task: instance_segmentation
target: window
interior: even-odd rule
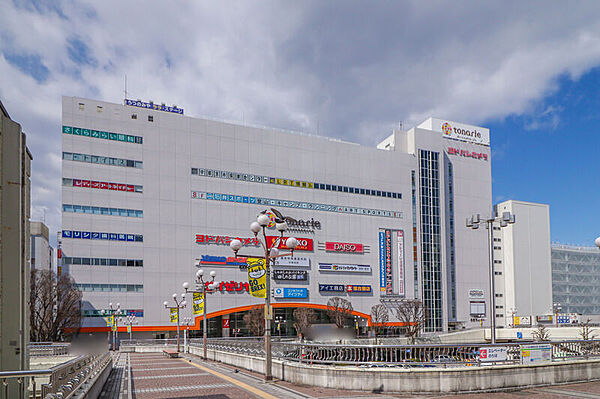
[[[498,271],[495,271],[494,274],[497,275],[502,275],[502,272]]]
[[[131,119],[136,120],[137,118],[137,114],[133,113],[132,115],[131,113]]]
[[[485,302],[481,301],[473,301],[471,302],[470,303],[470,315],[473,317],[484,317],[486,314],[486,309]]]
[[[152,115],[148,115],[148,120],[149,122],[153,122],[153,116]]]
[[[501,247],[497,246],[492,247],[495,249],[493,250],[501,250]]]
[[[503,262],[500,260],[494,260],[494,263],[496,264],[500,264]]]
[[[85,106],[85,104],[83,103],[78,103],[79,110],[82,111],[84,110]]]
[[[97,107],[97,112],[100,113],[103,111],[103,107],[99,105]]]
[[[503,297],[503,294],[502,293],[499,293],[495,294],[495,297]]]

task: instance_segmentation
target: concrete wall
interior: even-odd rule
[[[546,365],[528,366],[514,365],[487,367],[469,367],[422,369],[377,369],[346,366],[340,367],[324,365],[311,365],[292,362],[273,360],[273,377],[296,384],[302,384],[327,388],[370,391],[414,393],[439,393],[489,391],[577,382],[586,382],[600,378],[600,360],[568,361]],[[207,354],[209,359],[259,373],[264,373],[264,359],[256,357],[226,352],[216,351],[208,349]],[[134,347],[136,352],[162,352],[163,346]],[[202,347],[190,347],[190,353],[197,356],[202,356]]]

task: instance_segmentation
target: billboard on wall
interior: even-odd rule
[[[447,120],[433,118],[429,118],[418,126],[419,128],[426,129],[442,133],[443,137],[461,141],[473,143],[488,146],[490,145],[490,134],[489,129],[472,125],[465,124]]]
[[[405,285],[404,268],[405,270],[404,261],[404,234],[403,230],[397,230],[397,248],[398,270],[398,283],[399,281],[398,290],[398,295],[405,295]]]
[[[380,277],[380,291],[385,292],[385,236],[385,232],[380,230],[379,235],[379,255]]]

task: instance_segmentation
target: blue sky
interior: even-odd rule
[[[457,2],[408,0],[372,2],[347,0],[287,2],[275,1],[159,2],[107,0],[93,3],[72,0],[4,1],[0,15],[0,97],[13,118],[21,122],[34,156],[32,183],[32,216],[39,221],[44,215],[53,233],[60,228],[60,143],[61,95],[81,96],[121,103],[126,74],[130,97],[181,105],[188,115],[239,121],[323,135],[374,146],[402,122],[405,127],[414,126],[430,116],[490,127],[493,147],[493,200],[516,199],[550,204],[552,240],[589,246],[600,233],[599,137],[597,133],[598,85],[600,78],[600,1],[565,2],[544,0],[483,2],[471,0]]]
[[[570,244],[591,246],[595,238],[600,235],[600,112],[600,97],[597,89],[600,84],[600,68],[595,68],[575,81],[563,76],[557,78],[556,90],[535,103],[533,115],[509,116],[500,120],[491,121],[486,125],[491,128],[493,152],[493,197],[496,202],[508,199],[545,203],[550,205],[552,240]]]

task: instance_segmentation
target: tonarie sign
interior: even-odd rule
[[[488,146],[490,145],[489,129],[471,125],[445,120],[433,118],[429,118],[418,126],[418,128],[426,129],[442,133],[443,137]]]

